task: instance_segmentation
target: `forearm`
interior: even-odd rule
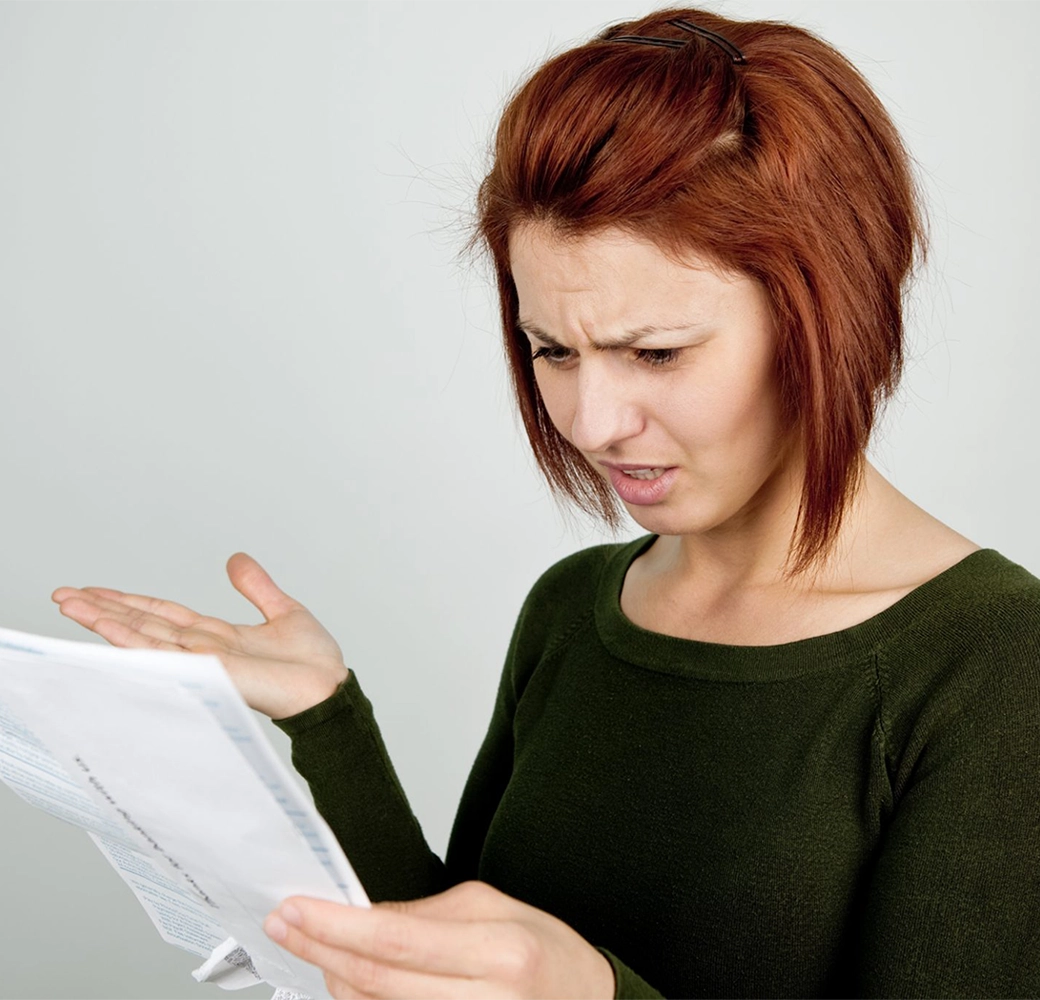
[[[372,900],[413,899],[441,891],[449,885],[443,864],[428,846],[391,763],[369,703],[353,672],[330,698],[301,713],[275,723],[292,738],[292,760],[297,770],[308,782],[317,808],[330,826]]]

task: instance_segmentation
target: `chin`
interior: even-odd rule
[[[665,502],[657,504],[642,506],[623,504],[631,519],[647,532],[659,535],[681,535],[705,532],[718,524],[720,519],[712,516],[706,511],[695,511],[679,509]]]
[[[630,518],[647,532],[663,536],[706,535],[726,526],[735,527],[743,523],[754,508],[754,492],[749,495],[736,491],[711,491],[706,487],[702,490],[684,490],[682,495],[668,495],[659,503],[648,505],[630,505],[622,502]]]

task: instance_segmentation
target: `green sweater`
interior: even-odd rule
[[[542,575],[525,602],[511,642],[490,726],[461,799],[445,862],[431,852],[393,771],[368,703],[353,675],[329,700],[279,724],[293,739],[293,760],[373,899],[415,898],[476,877],[565,921],[611,958],[619,997],[1040,996],[1040,581],[992,549],[979,550],[871,619],[839,632],[774,646],[733,646],[667,637],[635,626],[620,611],[619,596],[627,568],[654,538],[591,548],[563,560]]]

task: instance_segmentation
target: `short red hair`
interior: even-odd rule
[[[901,373],[903,354],[902,293],[925,243],[909,157],[888,114],[861,74],[837,50],[806,30],[776,21],[735,21],[698,9],[668,9],[616,26],[546,62],[516,91],[503,112],[494,145],[494,163],[479,191],[477,236],[490,252],[496,272],[509,363],[519,408],[539,466],[554,490],[616,526],[621,511],[611,488],[552,425],[537,389],[528,340],[518,329],[517,295],[510,270],[507,239],[516,224],[546,221],[563,237],[619,226],[679,255],[690,251],[762,282],[771,302],[777,337],[776,371],[786,417],[803,435],[806,470],[792,551],[793,573],[804,571],[829,551],[861,478],[863,456],[879,404],[892,395]],[[721,35],[741,51],[747,63],[738,64],[722,45],[667,23],[678,18]],[[682,48],[617,42],[617,35],[678,39]]]

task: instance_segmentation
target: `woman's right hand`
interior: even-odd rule
[[[96,587],[58,589],[51,595],[63,614],[96,633],[115,646],[182,651],[218,655],[247,704],[275,720],[294,715],[328,698],[349,675],[336,641],[304,607],[280,590],[257,562],[242,552],[230,557],[226,569],[233,586],[260,610],[266,622],[258,625],[233,625],[219,619],[202,616],[173,602]]]

